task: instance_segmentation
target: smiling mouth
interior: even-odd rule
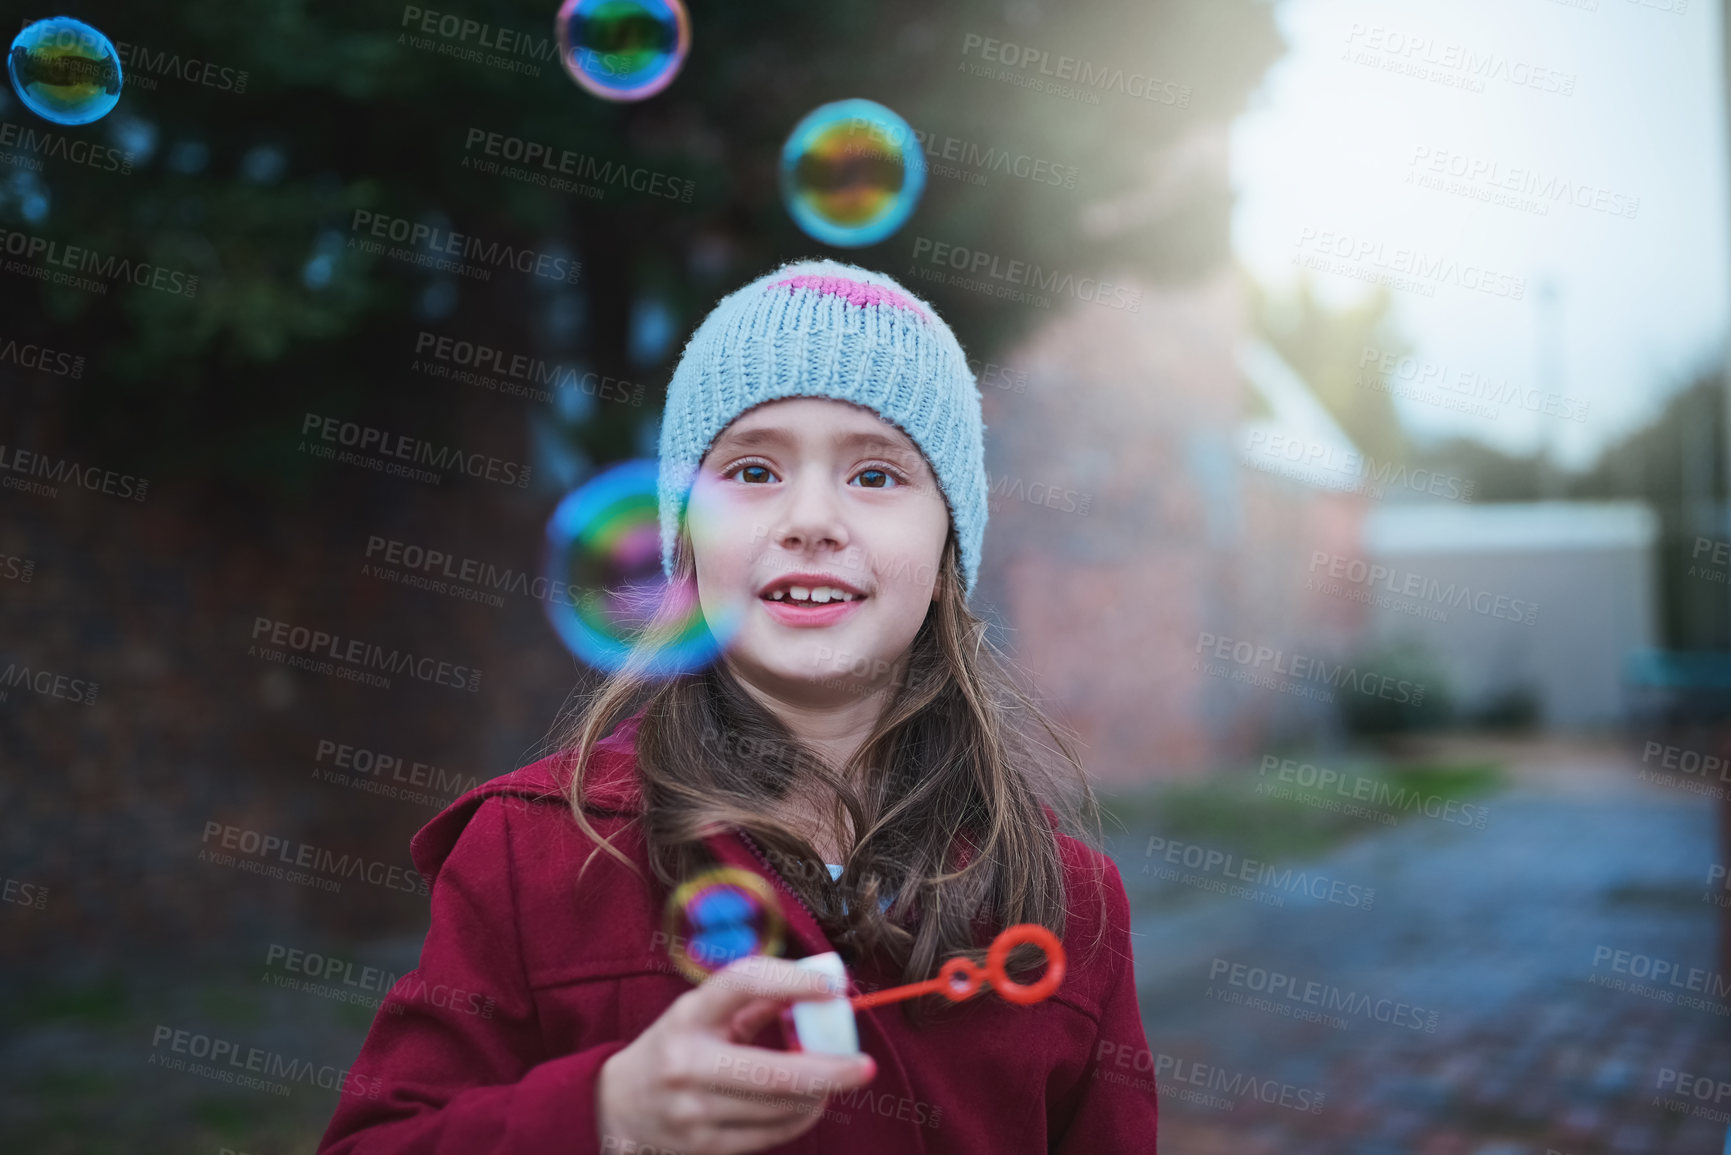
[[[760,596],[760,600],[795,606],[823,606],[862,601],[866,595],[853,594],[830,587],[811,588],[794,586],[775,590]]]

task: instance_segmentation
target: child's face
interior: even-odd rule
[[[935,477],[909,436],[871,410],[833,399],[789,398],[760,405],[737,418],[716,440],[692,484],[689,522],[700,604],[711,622],[740,613],[726,656],[735,674],[784,701],[824,702],[854,697],[890,685],[935,596],[938,567],[949,530],[948,511]],[[828,585],[862,595],[857,601],[797,601],[789,589]],[[765,600],[778,590],[787,601]],[[793,574],[817,576],[790,582]]]

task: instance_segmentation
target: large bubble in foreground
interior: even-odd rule
[[[554,20],[561,60],[568,74],[589,93],[614,102],[646,99],[667,87],[678,73],[688,53],[691,40],[690,22],[682,0],[564,0]]]
[[[667,678],[703,668],[714,660],[743,617],[743,608],[723,621],[708,621],[699,603],[694,581],[672,587],[661,571],[657,494],[659,465],[653,458],[627,462],[601,473],[560,501],[547,525],[543,572],[548,581],[546,603],[551,622],[568,649],[588,665],[611,673],[621,668],[640,642],[645,673]],[[645,632],[654,623],[653,638]],[[664,616],[655,624],[658,609]]]
[[[780,183],[783,199],[796,224],[813,239],[842,248],[875,244],[893,234],[911,215],[924,188],[926,172],[922,149],[912,128],[896,113],[872,100],[850,99],[820,106],[798,123],[784,144],[780,162]]]
[[[7,62],[10,79],[24,104],[43,118],[65,126],[95,122],[116,106],[122,89],[122,68],[115,47],[105,35],[81,21],[65,16],[34,21],[22,29],[12,43]]]
[[[760,876],[739,868],[725,867],[705,872],[683,883],[670,894],[664,920],[664,930],[671,961],[687,977],[697,982],[738,959],[754,955],[778,955],[782,949],[786,927],[772,887]]]

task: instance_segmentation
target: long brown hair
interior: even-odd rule
[[[689,534],[682,523],[674,555],[674,579],[625,664],[568,707],[557,749],[577,752],[567,794],[576,822],[596,844],[584,868],[603,850],[635,871],[635,863],[593,827],[583,803],[591,750],[624,718],[642,708],[635,759],[643,790],[642,830],[652,871],[669,888],[713,864],[702,837],[732,827],[754,839],[844,954],[884,950],[909,983],[931,978],[942,961],[959,954],[982,960],[976,919],[993,931],[1022,921],[1042,924],[1062,938],[1066,919],[1064,875],[1047,806],[1062,830],[1098,850],[1101,844],[1099,811],[1068,730],[1053,722],[1022,687],[963,598],[955,534],[945,542],[936,595],[875,726],[845,766],[832,767],[744,689],[723,662],[668,678],[651,673],[654,648],[673,633],[677,604],[691,605],[696,578]],[[795,783],[833,802],[831,830],[855,832],[836,883],[801,830],[770,815]],[[1039,963],[1039,952],[1025,947],[1011,958],[1015,970]],[[958,866],[958,841],[968,860]],[[887,911],[878,901],[894,894]]]

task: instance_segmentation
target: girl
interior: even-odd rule
[[[630,661],[575,711],[557,753],[469,792],[415,835],[411,854],[431,886],[432,920],[418,968],[398,982],[375,1021],[319,1149],[332,1155],[817,1152],[872,1153],[1154,1152],[1157,1099],[1134,986],[1126,892],[1113,862],[1098,851],[1098,814],[1069,741],[1014,682],[965,603],[975,584],[987,509],[980,396],[957,339],[931,308],[885,276],[831,261],[795,262],[728,295],[695,331],[674,373],[660,434],[660,532],[670,594]],[[996,932],[1018,922],[1041,923],[1061,939],[1069,962],[1060,988],[1044,1002],[1017,1006],[988,991],[960,1004],[936,996],[858,1011],[859,1057],[790,1050],[778,1019],[789,1003],[834,996],[789,959],[840,951],[856,991],[925,980],[958,954],[980,962]],[[672,964],[661,914],[672,888],[721,865],[764,878],[786,922],[781,956],[743,959],[694,987]],[[655,643],[672,630],[693,597],[723,650],[708,668],[658,677]],[[1011,977],[1031,983],[1044,964],[1031,946],[1011,956]]]

